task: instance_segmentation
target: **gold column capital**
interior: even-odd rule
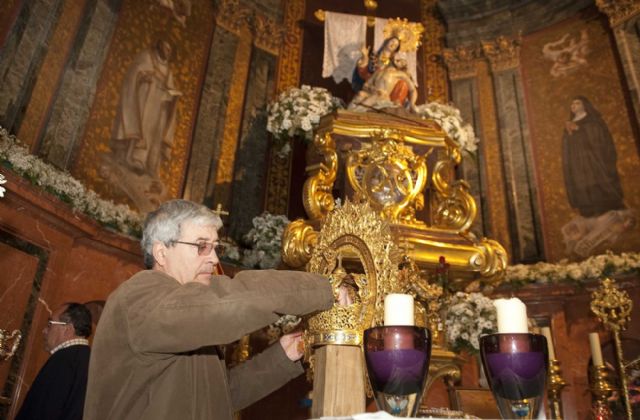
[[[284,34],[284,29],[281,24],[270,18],[261,14],[256,14],[253,24],[254,40],[254,44],[256,47],[268,52],[275,56],[279,55],[281,45]]]
[[[600,11],[608,17],[611,27],[616,27],[630,20],[631,18],[640,14],[640,0],[596,0],[596,5]]]
[[[249,25],[253,11],[248,6],[244,5],[238,0],[220,0],[218,8],[218,12],[216,15],[216,24],[239,37],[250,35]]]
[[[454,49],[443,49],[443,55],[444,61],[448,69],[450,80],[457,80],[476,77],[477,75],[476,59],[480,58],[481,54],[481,50],[476,46],[459,46]]]
[[[521,40],[521,34],[513,38],[502,35],[498,36],[495,40],[487,41],[481,41],[482,51],[490,64],[492,72],[497,72],[514,69],[520,65],[519,60]]]

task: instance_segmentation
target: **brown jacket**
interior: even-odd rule
[[[109,297],[97,328],[92,350],[84,415],[85,420],[110,419],[231,419],[234,411],[241,409],[265,396],[302,372],[300,363],[290,361],[278,343],[247,362],[228,371],[215,346],[232,342],[249,333],[276,321],[281,314],[299,315],[329,308],[333,301],[329,280],[311,273],[263,270],[239,272],[233,280],[225,276],[214,276],[210,287],[197,283],[180,284],[170,276],[157,271],[142,271],[117,288]]]

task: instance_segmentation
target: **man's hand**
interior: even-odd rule
[[[344,285],[340,285],[338,289],[338,291],[337,302],[339,306],[346,306],[350,305],[354,302],[353,301],[349,293],[349,289],[348,287]]]
[[[299,360],[304,354],[304,347],[302,339],[302,330],[297,332],[293,332],[282,336],[279,341],[285,352],[287,356],[290,360],[295,361]]]

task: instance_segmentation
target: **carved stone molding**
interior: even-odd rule
[[[219,5],[218,12],[216,16],[216,24],[233,33],[238,36],[246,36],[249,32],[249,27],[253,10],[247,6],[243,4],[238,0],[220,0]]]
[[[279,55],[281,44],[282,46],[282,40],[284,33],[284,29],[281,24],[272,19],[260,14],[255,14],[253,27],[254,37],[254,44],[256,47],[268,52],[275,56]]]
[[[606,14],[612,27],[615,27],[626,22],[631,19],[631,18],[640,14],[640,0],[596,0],[596,4],[598,8],[602,13]]]
[[[449,73],[449,78],[452,80],[457,80],[476,77],[477,75],[477,71],[476,60],[482,56],[482,51],[479,46],[459,46],[454,49],[443,49],[443,57]]]
[[[488,60],[493,72],[498,72],[513,69],[519,67],[519,59],[521,40],[521,36],[519,35],[514,38],[509,38],[500,34],[494,41],[481,41],[482,48],[484,55]]]
[[[275,56],[279,55],[283,34],[283,29],[281,24],[267,16],[258,12],[247,5],[243,4],[238,0],[220,0],[216,21],[218,25],[239,37],[250,37],[253,43],[256,47],[266,51]]]

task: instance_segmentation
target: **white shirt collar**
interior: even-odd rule
[[[54,348],[50,351],[50,354],[53,354],[59,350],[72,346],[77,345],[89,345],[89,341],[87,339],[83,338],[78,338],[74,339],[68,340],[60,344]]]

